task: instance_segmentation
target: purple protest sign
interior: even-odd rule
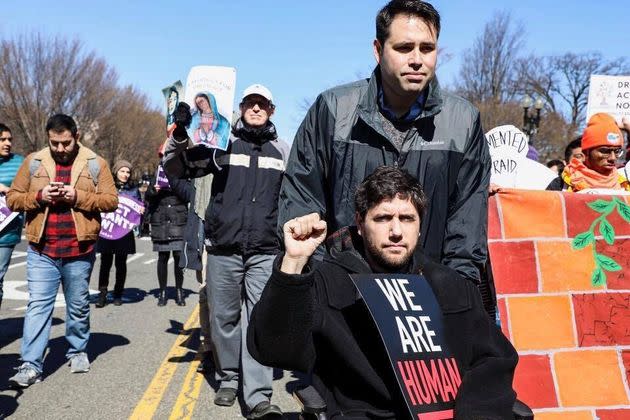
[[[141,218],[141,214],[144,208],[143,203],[133,198],[119,194],[119,203],[116,211],[108,213],[101,213],[101,229],[98,235],[102,238],[112,240],[120,239],[131,231],[135,226],[139,225]]]
[[[160,164],[157,171],[156,178],[155,186],[161,188],[170,188],[170,185],[163,168],[161,164]]]
[[[0,194],[0,231],[2,231],[19,213],[11,211],[7,206],[6,201],[6,197],[4,194]]]

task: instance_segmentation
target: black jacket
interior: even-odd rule
[[[225,152],[200,145],[187,148],[188,142],[177,143],[174,139],[169,140],[165,151],[164,166],[165,172],[170,176],[190,178],[197,178],[212,172],[214,176],[212,186],[212,199],[206,211],[204,226],[207,241],[213,250],[244,255],[261,254],[273,254],[279,251],[279,243],[276,232],[278,195],[289,149],[277,136],[275,126],[270,122],[261,129],[253,129],[245,127],[240,119],[233,129],[229,145]]]
[[[346,418],[408,418],[403,399],[382,343],[369,314],[348,274],[372,272],[359,251],[363,246],[354,228],[346,228],[331,237],[336,239],[324,261],[312,271],[301,275],[287,275],[279,270],[280,257],[276,260],[273,273],[250,319],[247,341],[248,349],[254,358],[265,365],[288,369],[313,372],[313,384],[326,401],[330,418],[343,413]],[[462,380],[456,400],[455,413],[457,419],[511,419],[515,394],[512,387],[513,374],[518,358],[515,349],[484,311],[477,288],[472,282],[462,279],[453,269],[431,262],[418,249],[414,256],[412,273],[423,273],[433,290],[444,316],[444,329],[448,346],[458,362]]]
[[[363,179],[381,165],[397,165],[407,170],[420,181],[428,199],[427,214],[422,219],[422,245],[428,256],[456,270],[467,279],[480,280],[479,270],[485,263],[487,256],[487,196],[490,174],[490,156],[481,125],[478,110],[466,100],[441,90],[435,77],[429,84],[423,111],[416,120],[403,126],[409,130],[400,150],[392,142],[384,129],[377,101],[379,72],[378,67],[371,78],[331,89],[321,94],[308,112],[295,137],[280,194],[278,232],[282,231],[285,221],[316,211],[327,221],[330,232],[354,224],[354,192]]]
[[[194,196],[194,189],[189,181],[168,176],[170,188],[156,190],[152,181],[145,195],[145,199],[148,205],[148,211],[151,228],[151,240],[157,242],[183,240],[184,227],[187,221],[187,204]]]

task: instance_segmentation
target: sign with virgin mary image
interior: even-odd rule
[[[185,93],[186,102],[191,106],[192,121],[188,130],[188,134],[193,143],[224,150],[228,147],[230,131],[230,121],[233,110],[236,78],[236,70],[230,67],[208,66],[194,66],[190,71],[187,79]]]

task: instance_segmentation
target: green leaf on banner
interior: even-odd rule
[[[592,280],[592,285],[595,286],[600,286],[605,284],[606,280],[606,274],[598,265],[593,272],[591,280]]]
[[[630,206],[618,199],[617,204],[617,208],[618,212],[624,220],[625,220],[630,223]]]
[[[596,254],[596,259],[598,266],[608,271],[620,271],[622,268],[616,261],[609,257],[602,254]]]
[[[585,248],[587,246],[594,241],[594,236],[593,232],[589,231],[588,231],[577,235],[574,239],[573,238],[572,245],[573,249],[577,250]]]
[[[609,245],[613,245],[614,243],[615,238],[615,234],[613,226],[604,218],[605,219],[602,219],[599,225],[599,230],[604,239]]]
[[[597,201],[591,202],[587,204],[590,208],[600,213],[604,213],[612,209],[615,205],[615,201],[607,201],[599,199]]]

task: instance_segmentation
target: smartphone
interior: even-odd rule
[[[62,182],[51,181],[49,184],[52,186],[55,186],[59,188],[59,187],[63,187],[64,185],[64,183]]]

